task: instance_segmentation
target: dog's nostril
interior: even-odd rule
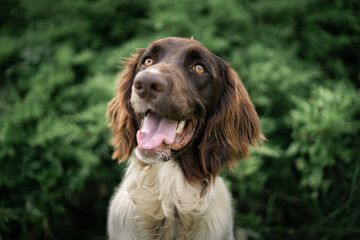
[[[141,90],[143,89],[143,84],[140,82],[138,81],[134,83],[134,85],[135,89],[140,91]]]
[[[165,84],[158,83],[154,83],[150,85],[152,86],[150,87],[152,91],[159,92],[159,93],[164,91],[165,89]]]

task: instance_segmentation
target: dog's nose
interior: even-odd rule
[[[137,93],[139,97],[149,100],[154,99],[158,96],[164,93],[167,88],[168,84],[167,79],[158,73],[148,72],[145,71],[143,72],[138,73],[134,80],[134,89],[136,93]]]

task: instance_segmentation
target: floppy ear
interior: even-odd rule
[[[113,135],[112,143],[115,147],[112,157],[113,159],[117,159],[121,162],[126,160],[131,154],[136,141],[136,123],[134,118],[134,114],[130,103],[131,93],[131,89],[136,72],[136,67],[139,59],[144,50],[140,48],[136,54],[135,54],[124,63],[125,67],[124,72],[119,76],[120,80],[118,86],[115,96],[109,103],[106,115],[110,126],[112,126],[113,131]]]
[[[215,109],[206,126],[204,136],[200,144],[200,157],[202,166],[204,171],[215,176],[221,172],[223,166],[226,165],[231,169],[239,158],[248,158],[250,145],[255,145],[265,139],[262,133],[258,116],[245,88],[234,70],[229,65],[219,58],[217,58],[220,74],[220,78],[222,78],[222,91],[218,102],[215,107]]]

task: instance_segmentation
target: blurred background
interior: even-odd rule
[[[116,185],[120,182],[126,164],[119,165],[111,159],[110,129],[106,127],[105,113],[107,104],[114,95],[116,86],[115,75],[121,71],[121,62],[137,48],[146,47],[151,41],[168,36],[194,37],[210,50],[230,63],[240,75],[261,118],[262,128],[269,141],[252,151],[251,157],[242,163],[232,172],[224,171],[223,175],[234,196],[235,228],[249,239],[360,239],[360,7],[359,0],[255,0],[185,0],[173,2],[162,0],[147,1],[143,0],[0,0],[0,239],[106,239],[106,217],[108,203]]]

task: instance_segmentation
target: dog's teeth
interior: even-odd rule
[[[180,133],[185,125],[185,121],[180,121],[182,122],[179,122],[176,132],[176,133]]]

